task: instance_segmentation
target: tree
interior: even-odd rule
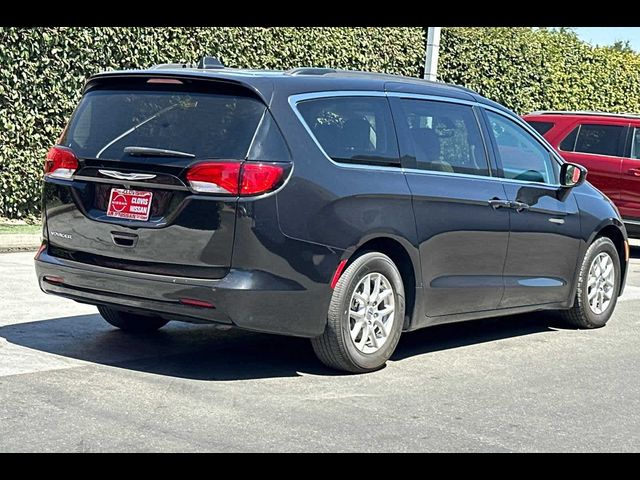
[[[629,40],[621,41],[623,40],[618,40],[614,42],[614,43],[610,48],[617,51],[625,53],[634,53],[634,51],[630,44]]]

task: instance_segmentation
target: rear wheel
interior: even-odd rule
[[[168,323],[168,321],[156,316],[147,316],[123,311],[104,306],[98,306],[98,310],[101,316],[110,324],[126,332],[133,333],[142,333],[156,331]]]
[[[317,357],[326,365],[336,369],[357,373],[371,371],[381,368],[393,353],[401,336],[405,310],[403,282],[398,269],[390,258],[380,252],[369,252],[358,257],[344,272],[335,287],[330,304],[325,332],[311,341]]]
[[[598,328],[604,326],[610,318],[617,302],[621,275],[620,260],[616,249],[612,241],[606,237],[600,237],[588,248],[581,266],[574,305],[571,309],[562,311],[562,316],[566,323],[574,327],[586,329]]]

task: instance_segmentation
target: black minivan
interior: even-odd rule
[[[271,71],[165,65],[146,70],[105,72],[90,78],[69,124],[46,158],[43,194],[44,240],[35,260],[41,290],[96,306],[107,322],[128,332],[157,330],[171,320],[216,324],[256,331],[310,338],[316,354],[326,365],[354,373],[379,369],[392,354],[402,333],[431,325],[539,310],[560,310],[567,321],[579,328],[601,327],[609,320],[625,282],[629,251],[625,228],[613,203],[585,180],[585,168],[564,162],[536,131],[509,110],[465,88],[399,76],[315,68]]]

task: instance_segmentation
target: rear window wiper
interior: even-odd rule
[[[179,106],[180,104],[176,103],[159,111],[153,115],[145,119],[127,130],[110,141],[103,147],[100,149],[96,155],[96,158],[100,158],[103,152],[111,146],[130,134],[142,126],[167,113]]]
[[[124,152],[132,156],[145,156],[168,157],[172,157],[195,158],[195,154],[190,153],[186,152],[164,149],[148,147],[134,146],[129,146],[124,148]]]

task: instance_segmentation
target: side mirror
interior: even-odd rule
[[[580,185],[586,180],[587,173],[587,169],[583,166],[571,163],[565,163],[561,165],[560,174],[560,183],[562,187],[571,188]]]

